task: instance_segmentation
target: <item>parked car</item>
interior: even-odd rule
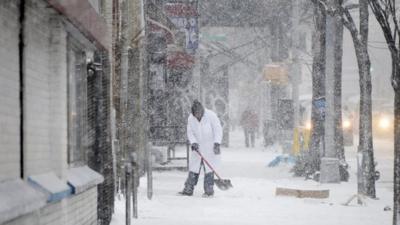
[[[344,106],[342,112],[343,110],[342,117],[343,141],[345,146],[352,146],[354,143],[354,117],[354,112],[348,108],[349,107]],[[302,101],[300,106],[304,108],[304,113],[301,117],[303,121],[301,124],[306,128],[306,129],[311,130],[313,126],[311,120],[311,103],[306,101]]]

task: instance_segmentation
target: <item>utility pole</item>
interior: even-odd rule
[[[121,86],[120,95],[121,117],[122,126],[121,130],[122,132],[121,139],[121,144],[125,160],[129,159],[129,150],[127,149],[128,143],[128,139],[127,141],[128,135],[128,117],[127,115],[128,111],[127,106],[128,108],[128,81],[129,61],[128,57],[129,39],[129,24],[128,20],[129,14],[129,0],[125,0],[122,5],[121,34],[122,38],[121,57]]]
[[[134,88],[138,87],[131,84],[136,83],[138,77],[142,75],[137,70],[137,69],[141,63],[140,59],[134,56],[138,56],[138,50],[135,46],[135,39],[141,34],[137,30],[138,19],[135,15],[136,10],[139,6],[142,6],[141,2],[137,0],[124,0],[122,10],[122,39],[121,62],[121,98],[123,143],[125,161],[129,161],[132,169],[129,176],[126,181],[131,187],[127,196],[131,202],[129,205],[127,202],[127,207],[130,206],[130,212],[128,216],[138,217],[138,204],[137,193],[139,174],[139,159],[138,154],[141,149],[147,150],[145,145],[139,146],[135,146],[134,143],[140,133],[139,129],[135,129],[134,124],[140,122],[134,119],[137,114],[137,105],[141,101],[140,97],[133,92]],[[143,6],[139,8],[143,11]]]
[[[293,43],[292,52],[292,72],[291,70],[292,78],[291,76],[292,82],[292,97],[294,109],[294,113],[293,117],[294,121],[294,129],[298,129],[299,125],[299,116],[300,112],[299,97],[299,84],[300,86],[302,72],[301,71],[301,66],[299,63],[299,44],[300,46],[299,39],[299,25],[300,17],[299,13],[300,9],[299,7],[300,3],[300,0],[293,0],[292,14],[293,20],[292,22],[293,26],[292,43]]]
[[[125,182],[126,214],[126,225],[131,225],[131,212],[132,186],[132,176],[134,172],[132,167],[132,163],[130,160],[130,151],[128,143],[129,134],[128,129],[129,129],[128,122],[128,97],[129,59],[128,55],[129,51],[129,37],[130,33],[129,16],[130,15],[129,11],[129,0],[122,1],[121,34],[122,38],[121,55],[121,84],[120,97],[121,119],[122,126],[120,130],[121,130],[122,135],[120,135],[121,145],[123,152],[125,164]]]
[[[336,33],[337,31],[337,25],[335,15],[329,11],[329,9],[333,9],[336,8],[336,0],[327,0],[328,8],[328,12],[326,14],[326,77],[325,83],[326,85],[326,102],[325,125],[325,151],[323,154],[321,161],[321,166],[320,183],[340,183],[339,162],[337,151],[335,144],[335,125],[336,127],[334,111],[335,109],[334,105],[335,71],[335,60],[336,42],[338,41]]]

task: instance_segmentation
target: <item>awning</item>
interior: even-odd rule
[[[73,1],[59,0],[47,0],[50,5],[55,9],[62,14],[76,27],[91,41],[94,41],[98,47],[102,47],[108,51],[111,44],[111,37],[109,32],[105,21],[96,11],[92,6],[88,0],[77,0]]]
[[[190,4],[184,3],[168,3],[164,5],[164,10],[168,17],[197,17],[198,15],[198,13],[195,7]]]

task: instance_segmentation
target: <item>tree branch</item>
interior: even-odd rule
[[[356,25],[348,9],[341,6],[337,8],[343,22],[343,24],[349,31],[353,38],[355,38],[357,41],[358,42],[360,41],[359,37],[359,33]]]
[[[391,52],[392,62],[395,64],[394,67],[400,68],[399,58],[400,58],[399,54],[400,40],[399,41],[398,46],[396,46],[397,40],[400,36],[399,23],[396,15],[396,11],[395,0],[368,0],[370,6],[377,20],[380,25],[382,30],[390,52]],[[399,75],[393,71],[391,79],[392,85],[395,91],[398,91],[400,87],[400,79]],[[394,26],[392,30],[390,23],[390,16]]]
[[[383,3],[379,0],[368,0],[371,8],[375,16],[383,31],[385,39],[388,45],[389,49],[392,53],[392,54],[396,54],[397,52],[396,43],[394,35],[392,35],[392,30],[389,22],[388,13],[388,7],[383,7],[384,3]]]

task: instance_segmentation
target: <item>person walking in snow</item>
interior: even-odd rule
[[[214,174],[211,168],[210,168],[204,163],[203,163],[201,158],[196,151],[199,151],[203,156],[211,165],[214,169],[219,164],[220,158],[220,146],[223,134],[221,123],[216,114],[212,111],[204,108],[199,101],[195,100],[191,108],[192,113],[188,116],[187,131],[187,136],[192,150],[189,161],[189,173],[184,185],[184,189],[180,194],[189,196],[193,195],[194,188],[198,181],[200,171],[203,165],[204,173],[204,197],[214,196]]]
[[[258,128],[258,116],[256,112],[254,112],[248,108],[242,113],[240,123],[243,128],[245,137],[245,145],[247,148],[250,147],[250,143],[252,148],[255,146],[255,133],[257,132]]]

